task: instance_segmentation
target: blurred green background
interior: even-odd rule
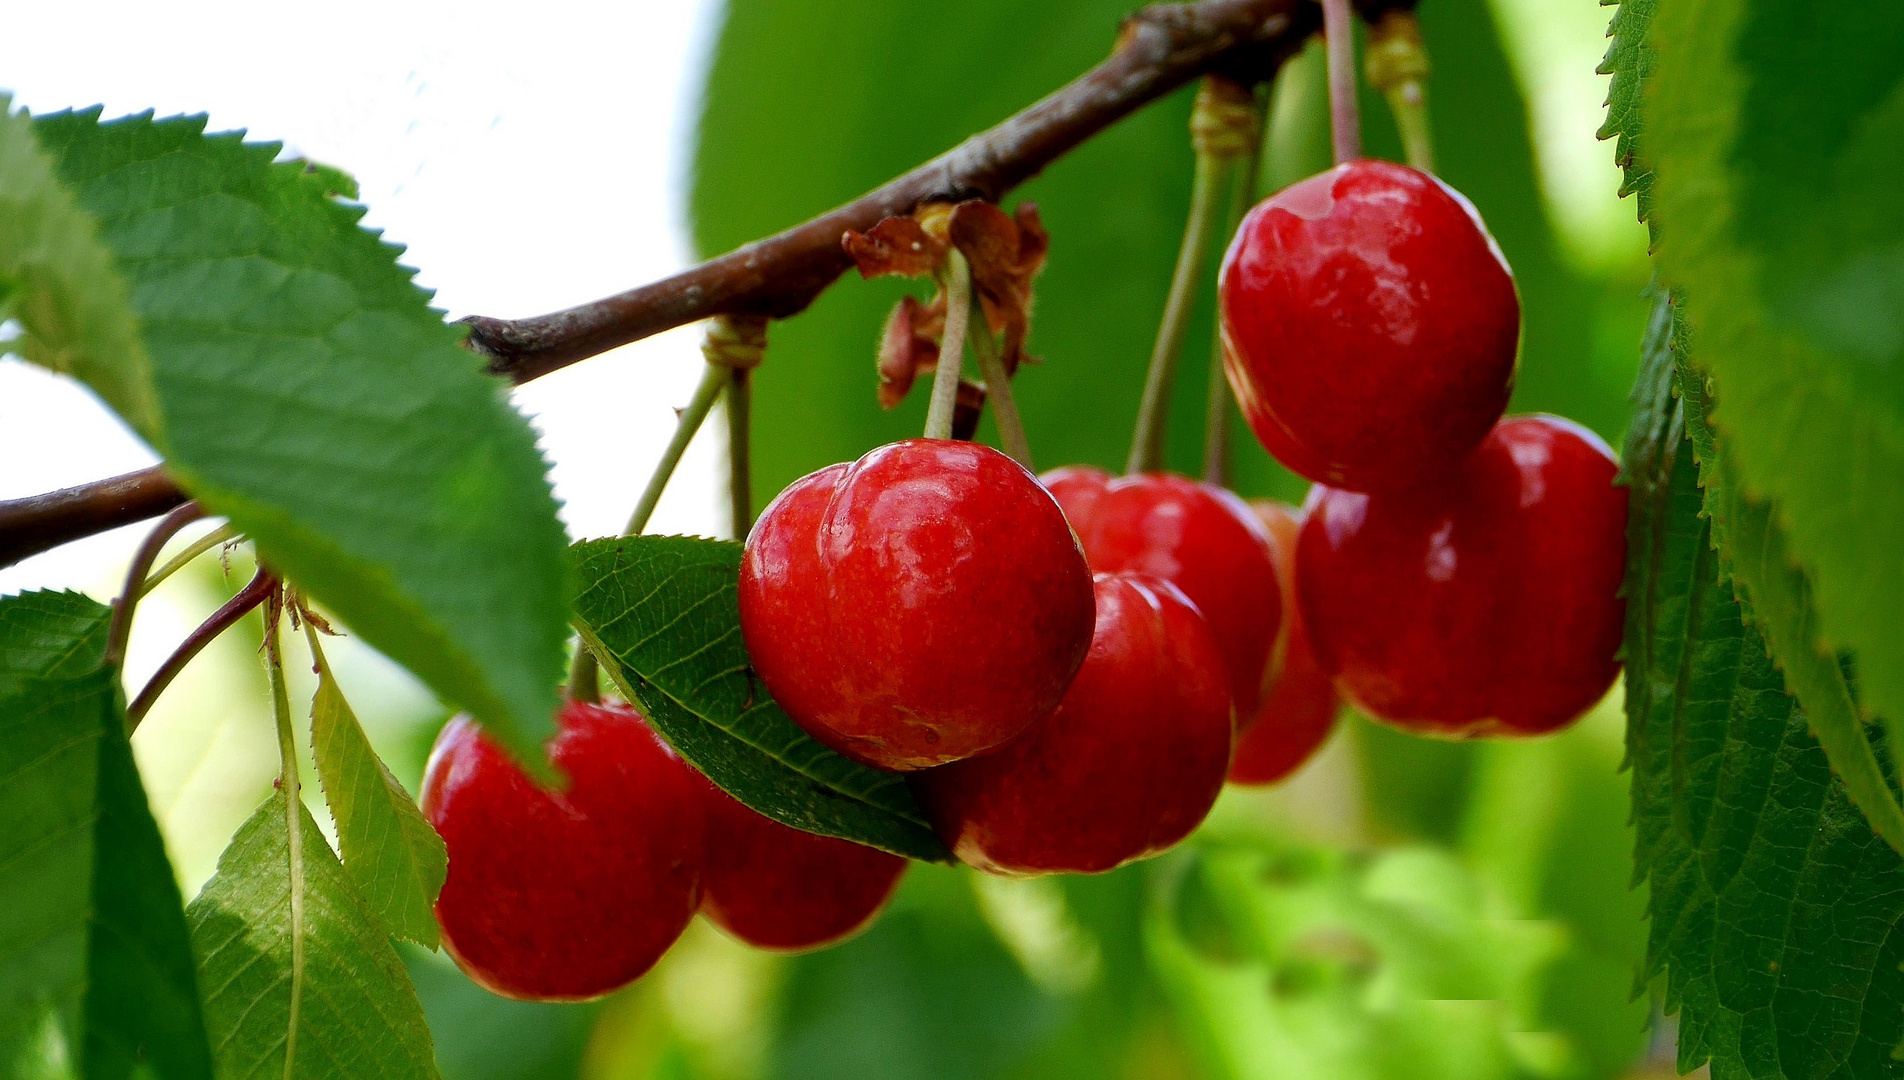
[[[1322,754],[1291,781],[1265,792],[1229,791],[1204,829],[1173,854],[1102,877],[1006,881],[941,867],[915,866],[886,915],[858,940],[793,959],[752,952],[698,922],[651,976],[603,1001],[575,1007],[507,1002],[472,986],[442,955],[407,952],[447,1079],[1183,1077],[1324,1080],[1638,1077],[1661,1039],[1631,984],[1643,942],[1644,891],[1632,891],[1618,698],[1562,736],[1535,742],[1474,745],[1420,741],[1350,717]],[[714,255],[848,199],[1019,109],[1104,57],[1130,1],[731,0],[708,75],[691,207],[700,250]],[[1564,413],[1618,444],[1645,314],[1645,234],[1619,200],[1610,148],[1598,143],[1606,12],[1589,0],[1423,0],[1419,13],[1434,66],[1429,98],[1441,174],[1476,203],[1516,271],[1526,315],[1515,410]],[[1029,342],[1044,364],[1021,373],[1017,391],[1039,464],[1121,465],[1188,201],[1190,87],[1085,145],[1013,196],[1037,201],[1053,240]],[[776,326],[755,395],[755,474],[761,501],[801,474],[921,430],[924,393],[887,413],[875,404],[874,348],[885,314],[909,283],[847,277],[800,317]],[[274,757],[254,725],[183,712],[181,702],[227,701],[248,714],[262,681],[236,634],[213,646],[231,654],[186,676],[229,683],[171,693],[137,739],[140,762],[189,896],[204,879],[224,839],[269,787]],[[393,770],[413,788],[442,713],[377,657],[341,638],[331,662]],[[1328,156],[1321,50],[1311,46],[1277,80],[1262,180],[1265,191],[1326,167]],[[1213,304],[1207,276],[1172,412],[1171,465],[1197,469]],[[1233,484],[1244,494],[1300,500],[1303,488],[1256,446],[1236,423]],[[171,585],[180,622],[211,609],[248,573],[209,565]],[[1400,156],[1387,106],[1370,92],[1362,103],[1369,152]]]

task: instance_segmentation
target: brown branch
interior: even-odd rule
[[[134,731],[160,695],[184,668],[204,647],[275,593],[280,583],[278,576],[260,566],[251,582],[236,594],[189,634],[153,675],[127,710],[129,727]]]
[[[1113,55],[1077,79],[1009,119],[853,201],[781,233],[753,243],[668,278],[571,309],[517,320],[470,316],[469,346],[489,358],[491,371],[521,383],[621,345],[720,313],[785,317],[801,311],[851,265],[839,242],[847,230],[867,231],[882,218],[907,214],[922,202],[980,197],[994,201],[1082,142],[1146,104],[1211,71],[1221,71],[1249,84],[1266,78],[1320,26],[1320,8],[1311,0],[1204,0],[1198,3],[1154,5],[1126,19]],[[1357,7],[1370,19],[1392,8],[1413,8],[1413,0],[1358,0]]]
[[[907,214],[922,202],[980,197],[995,201],[1070,150],[1143,106],[1212,71],[1249,83],[1265,80],[1321,26],[1321,12],[1315,0],[1202,0],[1146,7],[1126,20],[1110,57],[1069,84],[1010,118],[859,198],[799,225],[659,281],[560,312],[516,320],[468,316],[468,346],[489,359],[490,371],[520,384],[618,346],[719,314],[785,317],[803,310],[851,265],[839,242],[847,230],[867,231],[882,218]],[[31,498],[0,503],[0,566],[78,538],[162,513],[184,502],[187,496],[156,468]],[[1413,9],[1416,0],[1353,0],[1370,21],[1392,9]]]
[[[8,566],[30,556],[71,541],[157,516],[185,503],[187,497],[158,466],[144,470],[36,496],[0,502],[0,567]]]

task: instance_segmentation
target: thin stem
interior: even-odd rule
[[[1207,387],[1203,478],[1211,484],[1226,486],[1229,469],[1229,440],[1232,394],[1224,367],[1224,352],[1219,310],[1217,323],[1213,330]],[[1235,171],[1224,229],[1220,236],[1226,244],[1236,234],[1242,219],[1255,201],[1255,189],[1267,128],[1265,112],[1267,101],[1265,97],[1256,103],[1257,137],[1255,144],[1239,163]]]
[[[675,432],[657,464],[624,530],[624,535],[639,535],[645,528],[683,455],[727,384],[729,375],[728,369],[710,363],[706,369],[690,403],[679,415]]]
[[[1169,400],[1190,310],[1210,241],[1210,227],[1224,189],[1232,158],[1209,153],[1197,153],[1190,209],[1149,366],[1127,468],[1128,474],[1155,471],[1163,467]]]
[[[213,548],[236,539],[240,535],[234,526],[227,524],[206,534],[171,559],[160,568],[147,576],[141,588],[141,598],[151,593],[157,586],[198,557]]]
[[[1322,0],[1326,45],[1334,159],[1337,165],[1358,159],[1362,156],[1359,122],[1353,33],[1349,0]]]
[[[285,799],[285,822],[288,857],[287,874],[291,963],[288,1035],[285,1044],[285,1070],[288,1077],[296,1059],[296,1042],[304,979],[305,949],[305,881],[303,858],[302,810],[295,738],[281,652],[280,632],[281,616],[280,605],[271,604],[266,619],[264,643],[281,758],[279,785]]]
[[[684,453],[729,381],[730,371],[727,367],[709,363],[689,405],[679,413],[675,432],[652,473],[624,530],[624,535],[633,536],[643,532]],[[578,643],[571,667],[567,688],[571,699],[591,704],[600,700],[598,662],[585,643]]]
[[[986,384],[986,394],[992,408],[1001,443],[1006,453],[1026,469],[1035,471],[1027,436],[1011,390],[1011,374],[1006,371],[998,343],[986,321],[981,302],[974,291],[969,314],[970,335],[981,375]]]
[[[751,530],[752,520],[751,448],[750,441],[751,409],[751,369],[733,369],[726,393],[726,414],[729,450],[729,478],[730,514],[735,539],[745,540]]]
[[[195,502],[189,502],[172,510],[146,537],[132,559],[120,597],[115,602],[104,655],[105,664],[116,667],[123,661],[135,608],[144,591],[143,587],[146,576],[165,544],[183,528],[203,516],[203,508]]]
[[[925,438],[946,439],[951,436],[963,359],[972,292],[969,266],[962,252],[953,247],[948,254],[942,278],[947,298],[945,325],[924,430]]]
[[[281,614],[273,609],[267,615],[264,631],[264,649],[266,654],[268,675],[280,748],[281,767],[280,781],[295,800],[298,789],[298,772],[295,737],[281,652]]]
[[[261,566],[252,581],[191,633],[154,674],[127,710],[129,726],[134,731],[161,694],[184,668],[206,645],[267,599],[279,585],[279,578]]]
[[[1382,92],[1395,118],[1408,165],[1425,172],[1432,172],[1434,167],[1433,139],[1426,106],[1426,81],[1430,73],[1429,58],[1420,33],[1419,23],[1411,11],[1391,10],[1383,15],[1370,30],[1364,62],[1366,75],[1370,84]]]

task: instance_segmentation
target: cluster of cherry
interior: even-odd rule
[[[1273,783],[1303,763],[1330,734],[1341,694],[1370,715],[1414,731],[1456,737],[1547,733],[1572,721],[1604,694],[1618,671],[1626,505],[1610,451],[1587,430],[1549,416],[1502,419],[1519,356],[1520,306],[1509,269],[1471,204],[1436,178],[1396,164],[1356,160],[1272,195],[1246,217],[1225,259],[1220,290],[1227,376],[1257,437],[1281,462],[1315,482],[1305,509],[1249,503],[1214,485],[1160,472],[1122,477],[1074,466],[1037,477],[985,445],[925,438],[895,443],[796,481],[769,505],[747,539],[739,585],[740,624],[756,675],[783,709],[819,742],[870,767],[903,772],[941,839],[967,865],[1006,875],[1105,871],[1170,848],[1203,821],[1225,782]],[[451,871],[437,908],[453,956],[498,992],[565,999],[601,993],[648,970],[699,909],[742,941],[780,950],[820,947],[862,928],[892,893],[903,859],[781,826],[734,802],[681,762],[630,708],[568,705],[551,754],[573,779],[564,796],[542,791],[465,721],[445,729],[424,780],[423,807],[450,847]]]

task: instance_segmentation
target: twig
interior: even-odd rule
[[[23,559],[77,539],[154,517],[185,503],[187,497],[158,466],[44,494],[0,502],[0,567],[9,566]]]
[[[276,575],[260,566],[253,579],[186,638],[151,678],[128,709],[128,719],[131,729],[135,730],[158,697],[192,659],[211,641],[271,596],[281,583]]]
[[[1320,10],[1312,0],[1206,0],[1147,7],[1125,21],[1113,55],[1076,80],[996,126],[842,207],[668,278],[564,311],[515,320],[470,316],[468,347],[488,358],[491,371],[520,384],[624,344],[719,314],[791,315],[803,309],[851,265],[839,243],[846,229],[866,231],[883,218],[907,214],[924,201],[981,197],[995,201],[1076,146],[1142,107],[1209,72],[1221,72],[1248,83],[1265,79],[1320,26]],[[185,494],[156,468],[27,499],[0,502],[0,566],[79,538],[163,513],[185,500]],[[1412,10],[1415,0],[1357,0],[1356,7],[1370,21],[1390,10]]]

